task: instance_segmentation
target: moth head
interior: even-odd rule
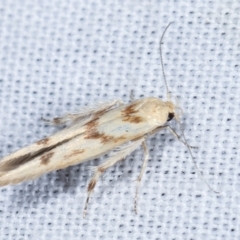
[[[181,108],[182,107],[180,107],[176,104],[171,101],[167,101],[166,104],[168,108],[168,116],[167,121],[172,121],[170,120],[175,119],[179,122],[180,120],[180,118],[183,112]]]

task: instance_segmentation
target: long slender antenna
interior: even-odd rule
[[[192,159],[192,161],[200,177],[205,183],[211,191],[216,192],[214,193],[219,193],[218,191],[214,190],[206,180],[203,175],[199,168],[198,167],[198,166],[195,160],[194,159],[190,146],[187,144],[188,151]],[[183,135],[183,140],[187,143],[183,129],[181,127],[182,137]]]
[[[164,68],[162,53],[162,49],[161,44],[162,46],[162,41],[167,30],[171,24],[172,23],[171,21],[165,29],[160,40],[160,44],[159,49],[161,62],[162,72],[166,88],[167,92],[167,98],[170,99],[170,94],[168,85],[166,79]]]
[[[181,128],[182,135],[184,142],[185,142],[188,149],[188,151],[191,157],[193,163],[200,177],[205,183],[209,188],[211,190],[216,193],[220,193],[219,192],[213,189],[210,185],[205,179],[196,162],[194,159],[190,146],[189,146],[185,137],[184,130]],[[165,29],[160,40],[160,44],[159,49],[161,62],[162,72],[166,88],[167,92],[167,98],[170,99],[170,94],[168,85],[166,79],[164,68],[162,53],[162,49],[161,44],[162,46],[162,41],[167,30],[168,29],[172,22],[170,22]],[[181,123],[178,121],[180,125],[181,126]]]

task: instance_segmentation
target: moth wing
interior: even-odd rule
[[[7,164],[1,166],[0,171],[0,186],[10,185],[12,184],[16,184],[20,182],[33,179],[38,177],[44,174],[54,170],[64,168],[68,166],[78,164],[85,161],[85,158],[74,164],[70,163],[67,158],[64,159],[64,154],[68,154],[65,152],[63,153],[55,152],[52,150],[49,151],[39,156],[26,163],[27,164],[18,162],[19,165],[11,163]],[[109,157],[105,162],[104,160],[103,166],[107,168],[113,165],[118,161],[124,158],[139,147],[144,140],[144,137],[135,141],[131,141],[117,148],[112,152],[111,152]],[[81,154],[84,152],[79,149],[78,152],[76,151],[73,153],[81,158]],[[65,156],[70,158],[70,155],[65,155]],[[55,162],[55,165],[50,163]]]
[[[117,99],[112,101],[111,101],[97,104],[92,106],[88,106],[84,108],[79,111],[64,115],[65,116],[55,118],[52,120],[50,120],[42,119],[48,123],[58,126],[59,125],[68,124],[66,125],[71,126],[74,124],[78,122],[80,126],[83,125],[89,121],[93,119],[92,118],[98,114],[103,113],[109,110],[116,105],[121,103],[121,101]]]
[[[99,117],[105,113],[115,108],[120,102],[120,100],[115,100],[110,102],[104,103],[90,107],[86,108],[77,114],[77,116],[70,126],[56,133],[51,136],[38,141],[30,145],[20,149],[17,151],[5,157],[0,160],[0,173],[3,167],[5,168],[9,162],[15,162],[15,164],[28,161],[27,159],[31,158],[35,155],[40,154],[40,153],[55,147],[56,145],[74,137],[75,136],[81,134],[86,130],[82,127],[88,123]]]

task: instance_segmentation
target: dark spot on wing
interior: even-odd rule
[[[130,116],[125,116],[122,118],[123,120],[124,121],[132,123],[139,123],[143,121],[143,119],[141,117],[137,116],[132,116],[128,115]]]
[[[137,111],[135,108],[136,104],[132,104],[130,105],[123,110],[122,109],[122,113],[127,114],[125,115],[130,115],[138,112]]]
[[[30,153],[23,155],[17,158],[10,159],[9,161],[5,162],[0,164],[0,171],[3,172],[10,171],[26,163],[31,160],[32,154]]]
[[[69,141],[71,139],[67,139],[63,141],[49,147],[44,147],[41,149],[37,151],[31,153],[25,154],[21,156],[10,159],[8,161],[1,163],[0,161],[0,172],[3,171],[10,171],[15,169],[33,160],[37,157],[41,157],[42,155],[55,148]]]
[[[85,127],[86,126],[87,131],[92,131],[92,129],[96,128],[98,125],[98,121],[101,116],[105,113],[108,112],[108,109],[104,109],[99,111],[98,111],[93,114],[92,119],[92,120],[87,123],[86,123]]]
[[[94,119],[88,122],[85,126],[86,126],[86,130],[88,131],[92,131],[92,129],[96,128],[98,125],[98,118]]]
[[[95,129],[87,133],[87,136],[86,134],[85,139],[101,139],[101,142],[106,143],[104,142],[108,142],[114,139],[114,137],[105,135],[104,133],[100,133]]]
[[[49,162],[54,153],[55,152],[50,152],[46,154],[45,153],[42,157],[41,155],[40,161],[41,159],[41,164],[43,165],[47,165]]]
[[[109,135],[105,133],[100,133],[97,128],[99,124],[98,121],[101,116],[102,115],[106,112],[107,112],[105,108],[104,110],[96,112],[94,115],[93,119],[87,123],[86,122],[85,128],[86,126],[86,130],[84,134],[85,135],[84,138],[87,139],[99,139],[101,142],[103,144],[111,142],[116,142],[121,141],[126,139],[124,136],[116,137]],[[128,109],[127,111],[132,113],[132,109]]]
[[[137,116],[138,111],[135,108],[136,104],[133,104],[127,107],[123,110],[122,111],[122,120],[126,122],[135,123],[139,123],[145,120],[141,117],[139,116]]]
[[[107,112],[110,110],[108,109],[104,109],[99,111],[98,111],[94,114],[94,118],[98,118],[98,119]]]
[[[53,122],[56,124],[60,124],[61,122],[61,118],[59,117],[57,117],[53,119]]]
[[[45,145],[49,142],[49,138],[45,138],[45,139],[40,140],[35,143],[38,145]]]
[[[110,142],[115,142],[120,141],[125,139],[125,137],[124,136],[116,137],[109,135],[108,135],[104,133],[100,133],[96,130],[98,129],[94,129],[91,131],[87,132],[84,138],[87,139],[98,139],[104,144]]]
[[[81,154],[86,150],[83,149],[79,149],[81,150],[73,150],[72,153],[69,154],[64,156],[65,159],[75,156]]]

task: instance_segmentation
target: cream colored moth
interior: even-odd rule
[[[141,171],[137,179],[137,184],[134,203],[135,212],[137,209],[137,203],[138,189],[146,167],[149,158],[149,154],[146,142],[146,138],[159,131],[167,128],[178,139],[186,145],[191,156],[191,151],[182,131],[183,140],[167,123],[175,118],[179,122],[179,108],[170,100],[170,96],[164,72],[161,48],[162,40],[169,24],[163,32],[160,42],[160,53],[163,75],[168,97],[167,101],[152,97],[135,100],[128,104],[124,104],[118,100],[87,109],[76,114],[69,114],[60,118],[55,118],[52,122],[57,125],[71,122],[67,127],[51,136],[23,148],[3,158],[0,162],[0,186],[15,184],[38,177],[49,172],[85,162],[98,157],[113,150],[115,150],[106,161],[94,168],[93,176],[88,185],[87,196],[84,209],[84,213],[86,213],[90,197],[100,176],[110,167],[130,154],[140,146],[142,146],[144,151],[144,158]],[[202,176],[195,162],[192,157],[194,163],[201,177]]]

